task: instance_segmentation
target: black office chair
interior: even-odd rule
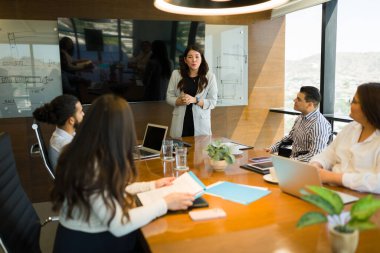
[[[39,142],[33,145],[32,146],[30,151],[31,155],[40,155],[43,161],[44,165],[52,179],[55,180],[55,172],[51,164],[46,146],[44,141],[39,122],[35,119],[33,125],[32,123],[32,128],[35,132],[36,137],[38,141]]]
[[[3,248],[4,252],[18,253],[19,252],[41,252],[39,241],[41,226],[53,219],[49,218],[44,224],[40,224],[40,220],[31,202],[27,196],[20,182],[13,153],[12,146],[9,134],[5,133],[0,133],[0,208],[0,240],[0,244]]]
[[[292,152],[292,145],[293,141],[284,141],[280,143],[278,151],[278,155],[281,156],[286,157],[290,157],[290,156]]]

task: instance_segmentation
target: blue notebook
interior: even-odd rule
[[[239,203],[247,205],[269,194],[271,191],[267,190],[256,188],[246,185],[238,184],[224,181],[207,187],[205,192],[222,198],[228,200]]]

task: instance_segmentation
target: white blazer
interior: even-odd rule
[[[193,104],[192,108],[194,125],[194,136],[205,135],[211,135],[211,109],[215,108],[217,101],[217,86],[216,79],[214,73],[208,72],[206,76],[208,80],[208,84],[206,88],[200,93],[196,94],[196,98],[203,99],[204,103],[203,108],[197,105]],[[186,109],[186,105],[176,106],[176,100],[180,95],[181,91],[177,87],[178,84],[182,77],[179,70],[173,70],[169,83],[166,95],[166,100],[168,104],[174,106],[173,115],[170,130],[170,135],[174,138],[181,137],[183,128],[184,118]]]

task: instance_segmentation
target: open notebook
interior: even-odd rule
[[[301,197],[301,189],[305,189],[305,186],[309,185],[313,185],[322,186],[322,184],[319,175],[318,169],[310,164],[287,158],[280,156],[272,155],[272,161],[275,169],[279,184],[281,190],[286,193],[290,194],[297,197]],[[350,203],[358,200],[358,198],[354,196],[347,194],[341,192],[335,191],[341,197],[344,204]]]
[[[140,153],[140,157],[139,158],[138,154],[134,154],[134,159],[143,159],[155,157],[159,157],[160,155],[163,140],[165,139],[167,132],[168,128],[169,127],[160,125],[148,123],[146,128],[142,145],[138,147],[139,153]]]

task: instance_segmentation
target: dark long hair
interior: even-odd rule
[[[56,125],[60,127],[64,125],[68,119],[76,113],[76,105],[79,101],[75,96],[67,94],[63,94],[55,98],[49,103],[47,103],[40,107],[36,109],[33,113],[33,117],[39,121],[47,123]]]
[[[180,73],[182,77],[182,78],[178,84],[177,88],[181,90],[182,91],[183,90],[184,82],[184,78],[189,76],[189,69],[188,65],[184,62],[184,58],[186,57],[190,50],[193,50],[199,53],[200,53],[202,61],[199,67],[198,72],[199,79],[197,93],[198,93],[202,92],[204,88],[206,88],[208,84],[208,80],[206,76],[209,70],[209,68],[204,56],[203,52],[199,46],[195,45],[189,45],[184,52],[183,56],[181,57],[180,64]]]
[[[167,50],[166,46],[164,42],[160,40],[156,40],[152,42],[152,46],[151,48],[152,52],[151,59],[156,59],[160,64],[162,70],[160,74],[162,77],[167,78],[169,79],[171,74],[171,64],[169,59]]]
[[[123,216],[121,222],[125,222],[129,218],[128,211],[132,206],[133,201],[129,195],[125,196],[125,187],[130,183],[134,181],[137,174],[136,168],[133,159],[133,151],[136,144],[136,138],[133,115],[128,103],[122,98],[111,94],[107,94],[98,98],[90,107],[72,142],[68,144],[59,157],[56,169],[57,174],[55,184],[52,193],[53,210],[58,211],[62,206],[64,200],[67,200],[67,217],[72,219],[73,207],[79,208],[81,214],[88,222],[91,211],[90,197],[98,194],[102,197],[107,209],[111,211],[112,215],[108,222],[108,226],[116,214],[116,203],[120,205],[123,210]]]
[[[358,86],[357,91],[358,96],[360,101],[360,105],[363,112],[369,122],[378,129],[380,129],[380,83],[366,83]]]

